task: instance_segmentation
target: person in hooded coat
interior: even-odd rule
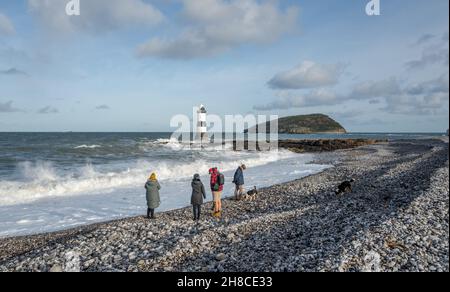
[[[160,191],[161,187],[157,179],[157,177],[156,173],[152,173],[145,185],[146,193],[147,206],[148,206],[147,214],[147,218],[150,219],[155,219],[155,209],[159,207],[161,203],[159,189]]]
[[[200,220],[201,212],[201,207],[203,204],[205,198],[206,200],[206,193],[205,188],[202,182],[201,183],[200,175],[195,173],[192,183],[191,182],[192,190],[191,203],[193,207],[194,219],[194,221],[198,221]]]

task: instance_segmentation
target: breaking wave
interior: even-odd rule
[[[221,171],[233,171],[241,162],[253,167],[265,165],[283,159],[289,159],[295,155],[299,158],[303,157],[306,164],[311,158],[307,155],[302,156],[288,152],[269,152],[241,153],[230,151],[211,151],[199,153],[193,151],[190,156],[177,159],[170,157],[155,161],[137,160],[106,167],[102,165],[96,166],[88,163],[83,166],[66,170],[61,170],[51,163],[41,161],[20,163],[17,167],[18,175],[20,179],[12,181],[0,181],[0,205],[12,205],[28,203],[46,198],[105,193],[112,192],[123,187],[133,187],[143,185],[151,172],[156,171],[161,181],[174,181],[189,178],[196,173],[200,173],[203,177],[207,177],[209,168],[218,166]],[[180,155],[174,152],[173,156]]]
[[[100,148],[103,146],[97,145],[82,145],[74,147],[74,149],[91,149]]]

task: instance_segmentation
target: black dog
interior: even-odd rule
[[[353,179],[349,180],[351,181],[345,181],[338,186],[338,190],[335,191],[336,195],[338,195],[349,192],[352,192],[352,183],[356,181]]]
[[[255,200],[257,195],[258,195],[258,191],[256,186],[255,185],[254,189],[251,190],[247,192],[243,199],[247,201],[251,201]]]
[[[247,192],[247,195],[251,196],[259,194],[258,193],[258,191],[256,186],[255,185],[254,189]]]

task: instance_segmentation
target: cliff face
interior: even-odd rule
[[[325,115],[321,114],[314,114],[310,115],[306,115],[292,116],[279,119],[278,124],[280,134],[304,134],[327,133],[346,133],[346,130],[337,122],[331,118]],[[251,128],[245,132],[253,132],[258,131],[259,126],[255,127]],[[266,126],[267,132],[270,129],[269,124]]]

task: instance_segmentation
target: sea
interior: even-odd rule
[[[150,174],[156,171],[161,185],[161,206],[157,211],[166,211],[190,205],[191,188],[190,183],[193,175],[199,173],[208,190],[208,170],[212,167],[218,167],[225,175],[226,181],[224,196],[232,196],[234,188],[231,182],[234,171],[243,162],[249,167],[245,173],[247,189],[256,186],[260,188],[289,181],[320,172],[333,166],[314,164],[314,154],[296,154],[283,150],[263,152],[249,151],[236,152],[229,148],[215,147],[187,147],[176,139],[171,138],[171,133],[68,133],[0,133],[0,237],[6,237],[32,234],[62,230],[88,224],[145,214],[146,206],[144,185]],[[364,138],[396,140],[401,139],[418,139],[441,136],[444,134],[398,133],[352,133],[335,135],[279,135],[280,139]],[[207,200],[211,200],[210,193]]]

